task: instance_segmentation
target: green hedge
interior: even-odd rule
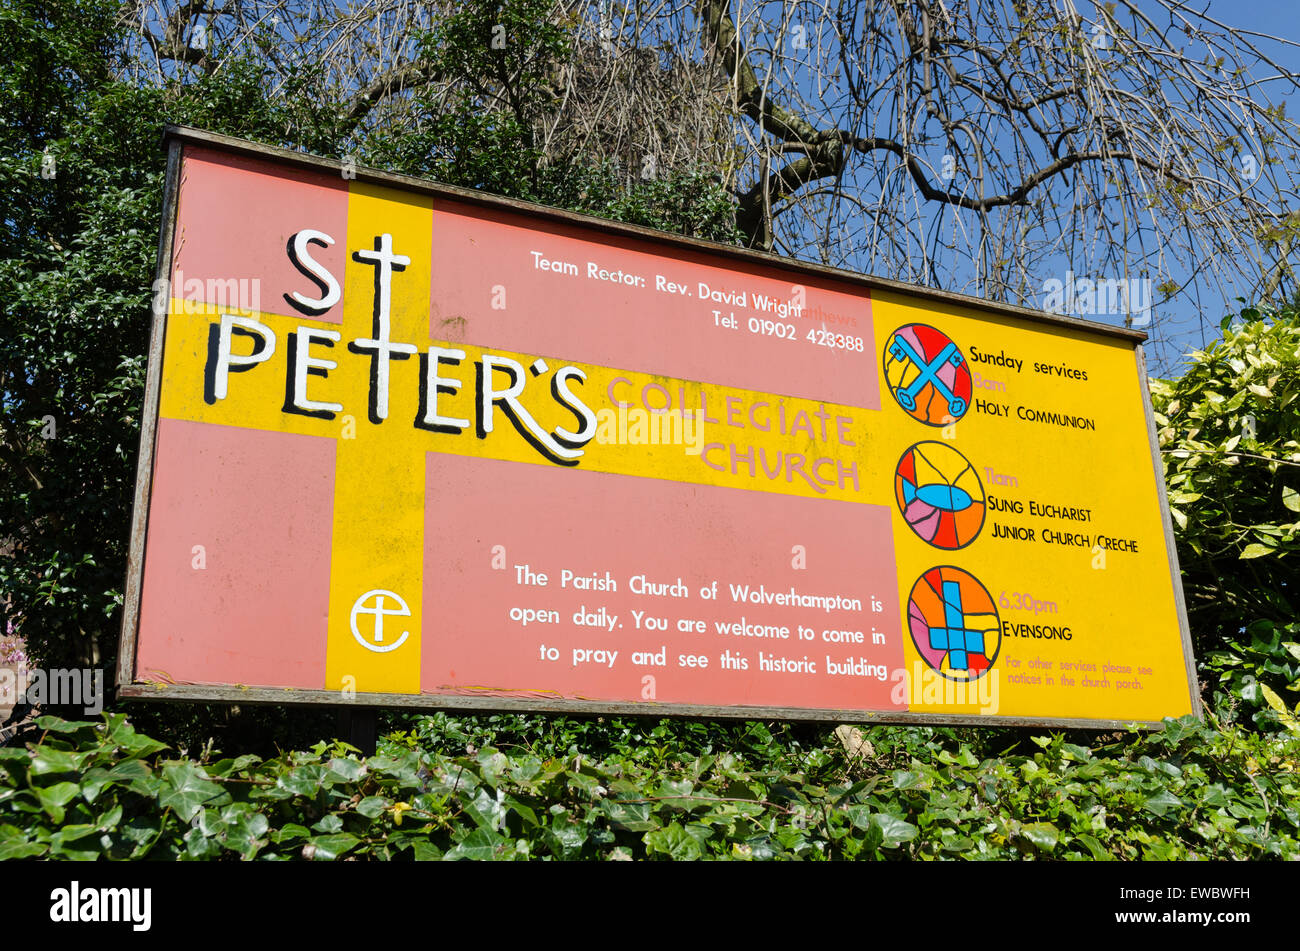
[[[800,750],[774,742],[745,753],[708,753],[676,760],[678,727],[665,723],[602,759],[473,746],[456,756],[430,749],[428,733],[392,733],[369,759],[340,743],[270,757],[176,759],[157,741],[136,732],[123,713],[112,713],[93,723],[41,717],[39,742],[0,751],[0,858],[219,859],[791,859],[1048,857],[1058,859],[1299,858],[1300,740],[1293,732],[1261,734],[1230,726],[1221,729],[1189,719],[1167,721],[1164,733],[1133,733],[1091,750],[1057,735],[1032,737],[1033,751],[981,758],[955,731],[879,727],[861,732],[863,754],[851,758],[830,735],[822,749]],[[456,722],[437,717],[444,740]],[[619,731],[618,722],[599,727],[606,735]]]

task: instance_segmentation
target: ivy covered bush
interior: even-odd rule
[[[117,713],[91,723],[41,717],[39,742],[0,750],[0,860],[27,857],[189,860],[664,859],[862,859],[866,858],[1241,859],[1300,858],[1300,737],[1290,731],[1268,734],[1183,720],[1168,721],[1163,732],[1130,736],[1092,749],[1059,736],[1033,736],[1029,751],[990,756],[978,750],[1007,732],[873,728],[858,736],[861,752],[851,758],[828,732],[825,745],[802,750],[758,725],[703,730],[735,741],[736,750],[701,751],[687,724],[608,721],[597,731],[628,742],[600,759],[554,746],[467,746],[454,755],[431,748],[421,731],[446,739],[464,728],[444,717],[424,718],[419,731],[391,733],[369,759],[336,742],[264,759],[255,755],[176,758]],[[477,718],[475,730],[509,740],[533,729],[528,717]],[[552,737],[565,732],[566,721],[551,721]]]

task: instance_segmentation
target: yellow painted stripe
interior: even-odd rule
[[[337,446],[326,685],[335,689],[353,682],[357,691],[419,693],[423,578],[424,468],[422,455],[410,452],[411,424],[417,411],[418,390],[409,386],[391,386],[387,419],[376,425],[367,420],[368,403],[355,404],[356,438],[338,438]],[[375,236],[390,233],[394,252],[411,259],[403,271],[393,273],[391,288],[391,340],[418,343],[428,336],[432,211],[431,199],[354,182],[350,190],[342,341],[336,345],[340,389],[352,393],[369,393],[371,363],[368,354],[348,353],[347,343],[355,338],[372,336],[376,266],[353,258],[354,249],[372,247]],[[384,617],[384,645],[391,644],[404,630],[410,634],[402,646],[383,654],[364,648],[352,631],[353,608],[359,597],[376,588],[401,596],[411,615]],[[389,364],[394,381],[416,378],[418,354]],[[376,617],[364,614],[357,617],[357,630],[372,644]],[[374,608],[378,598],[371,597],[365,605]],[[385,607],[395,608],[390,597]]]
[[[544,429],[579,427],[574,415],[553,401],[549,379],[560,367],[575,366],[586,374],[586,383],[573,383],[573,393],[612,424],[585,447],[579,469],[797,496],[893,505],[893,468],[907,441],[894,430],[913,429],[920,438],[937,438],[936,432],[913,422],[909,417],[769,393],[700,383],[569,360],[563,355],[542,355],[429,339],[427,323],[399,339],[421,347],[442,346],[462,350],[467,355],[458,367],[443,366],[439,375],[459,382],[456,393],[439,395],[438,409],[443,415],[471,421],[460,435],[416,428],[420,370],[417,358],[392,363],[390,416],[380,427],[368,421],[369,359],[346,350],[349,340],[369,335],[369,310],[342,328],[316,321],[262,314],[256,317],[276,335],[276,353],[265,363],[231,375],[227,398],[209,406],[202,399],[208,328],[221,318],[216,309],[185,315],[178,300],[169,321],[162,416],[338,439],[353,430],[360,445],[383,437],[407,467],[422,466],[426,451],[554,466],[510,426],[500,409],[495,410],[493,432],[484,440],[475,436],[475,364],[484,353],[511,358],[527,368],[539,355],[545,357],[550,372],[528,382],[521,400]],[[702,444],[725,447],[708,451],[707,459],[724,469],[712,468],[683,444],[636,442],[636,416],[628,416],[622,442],[601,442],[604,435],[620,436],[616,403],[609,395],[612,383],[615,397],[640,407],[643,392],[653,407],[661,406],[666,390],[674,403],[697,409],[703,401],[713,422],[704,423]],[[314,345],[310,355],[340,363],[325,377],[308,377],[308,398],[343,404],[344,412],[332,421],[284,413],[288,338],[298,327],[342,330],[343,338],[333,349]],[[858,486],[826,487],[820,492],[785,465],[789,454],[811,459],[831,458],[857,467]],[[730,445],[741,455],[754,450],[753,476],[743,460],[731,466]],[[836,417],[848,418],[842,437],[853,445],[841,443]],[[251,351],[247,338],[235,342],[237,353]],[[369,308],[373,289],[366,288],[363,307]]]

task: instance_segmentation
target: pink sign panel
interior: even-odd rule
[[[297,315],[307,312],[292,305],[294,300],[326,301],[330,306],[312,308],[311,316],[325,322],[339,323],[342,311],[342,287],[333,299],[327,295],[332,288],[309,273],[341,274],[346,251],[338,239],[345,233],[348,205],[347,181],[341,177],[279,167],[262,160],[211,149],[188,149],[178,197],[178,215],[172,257],[172,295],[184,300],[272,314]]]
[[[583,353],[593,363],[875,409],[880,409],[877,363],[871,350],[871,301],[861,288],[852,293],[827,280],[781,274],[772,268],[620,236],[600,235],[567,224],[539,221],[511,212],[438,201],[434,211],[431,338],[458,339],[516,350],[549,354]],[[827,346],[837,335],[858,345]]]
[[[666,703],[902,709],[889,676],[903,665],[889,512],[876,506],[840,506],[758,493],[429,454],[426,485],[459,503],[448,509],[427,508],[425,542],[427,642],[421,674],[425,692],[480,692],[520,684],[567,699],[653,698]],[[822,568],[814,573],[792,566],[791,551],[797,545]],[[494,567],[493,549],[508,556]]]

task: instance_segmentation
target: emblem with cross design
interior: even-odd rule
[[[386,641],[384,622],[384,616],[410,617],[411,611],[403,598],[393,592],[380,589],[373,589],[360,596],[354,604],[350,616],[350,624],[353,636],[367,650],[378,653],[386,653],[397,649],[408,639],[410,632],[405,630],[395,640],[391,640],[391,628]],[[368,638],[358,629],[358,615],[373,615],[373,634]],[[389,598],[398,606],[386,609],[385,603]],[[373,597],[374,601],[373,606],[367,606]]]
[[[917,367],[919,374],[909,385],[895,388],[895,397],[903,408],[909,411],[916,409],[916,397],[928,384],[933,385],[948,403],[951,414],[956,417],[963,415],[966,409],[965,401],[954,394],[939,374],[940,368],[949,363],[958,367],[965,360],[958,347],[950,341],[934,359],[928,361],[913,349],[909,342],[900,335],[895,334],[891,343],[890,354],[896,360],[909,360]]]

